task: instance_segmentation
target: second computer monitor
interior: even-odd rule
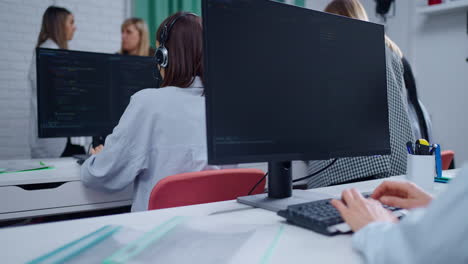
[[[123,55],[37,48],[37,54],[38,132],[39,137],[99,136],[104,136],[110,134],[127,106],[132,95],[142,89],[158,87],[159,83],[155,77],[156,71],[156,65],[152,57],[130,56]]]
[[[266,0],[244,0],[240,1],[206,0],[203,6],[204,26],[205,86],[206,93],[208,158],[210,164],[227,164],[247,162],[264,162],[319,159],[373,155],[390,154],[390,145],[386,74],[386,60],[384,38],[384,26]]]

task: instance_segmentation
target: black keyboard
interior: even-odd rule
[[[351,230],[344,222],[336,208],[330,203],[331,199],[327,199],[289,206],[286,210],[278,211],[278,215],[286,218],[288,222],[314,231],[329,236],[338,234],[351,232]],[[393,211],[402,210],[399,208],[391,207],[383,205],[386,209]],[[395,216],[401,216],[399,213]],[[340,226],[336,225],[343,224]]]
[[[81,165],[92,155],[86,154],[76,154],[78,155],[73,155],[74,158],[78,160],[75,161],[80,165]]]

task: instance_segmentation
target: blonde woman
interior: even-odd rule
[[[425,138],[431,142],[433,141],[432,124],[429,112],[421,101],[419,100],[416,87],[416,82],[410,65],[400,49],[389,37],[385,35],[385,42],[389,49],[400,58],[403,64],[404,80],[407,94],[408,110],[410,120],[413,132],[414,138]],[[367,14],[359,0],[334,0],[325,8],[325,12],[333,13],[365,21],[369,21]]]
[[[368,16],[364,8],[361,3],[357,0],[334,0],[328,4],[324,11],[328,13],[331,13],[353,18],[358,19],[364,21],[369,21]],[[388,47],[397,55],[401,58],[403,57],[403,54],[399,47],[385,34],[385,42]]]
[[[28,77],[31,89],[30,100],[29,144],[32,158],[57,158],[63,156],[70,156],[74,154],[84,154],[85,150],[80,146],[72,145],[70,140],[66,138],[38,138],[37,115],[37,95],[36,72],[36,59],[34,53],[30,67]],[[73,39],[74,33],[76,29],[74,22],[74,16],[70,11],[64,8],[54,6],[50,6],[46,10],[43,15],[41,28],[36,47],[54,49],[68,49],[68,42]]]
[[[403,67],[401,61],[401,50],[392,42],[386,37],[386,45],[388,48],[386,53],[387,83],[387,90],[389,114],[390,137],[391,155],[381,156],[342,158],[337,161],[333,166],[319,174],[309,180],[308,185],[309,188],[319,187],[373,179],[405,174],[406,168],[407,151],[405,145],[409,141],[413,142],[414,138],[410,121],[409,122],[408,108],[404,83],[403,80]],[[357,0],[333,0],[324,11],[361,20],[368,21],[367,14],[361,3]],[[310,174],[329,164],[329,161],[308,161],[308,172]],[[362,55],[367,56],[364,52]]]
[[[130,18],[125,20],[121,27],[122,40],[121,45],[120,54],[128,55],[143,56],[153,56],[155,51],[154,49],[150,47],[148,28],[147,24],[142,19],[138,18]]]

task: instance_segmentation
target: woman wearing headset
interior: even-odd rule
[[[203,93],[202,30],[201,18],[191,13],[179,12],[169,17],[162,23],[157,32],[157,45],[156,58],[163,81],[160,89],[146,89],[134,94],[119,123],[105,141],[105,147],[99,146],[91,151],[92,156],[82,165],[81,174],[82,181],[89,187],[111,191],[120,190],[134,182],[134,196],[132,211],[138,211],[147,210],[150,193],[157,182],[167,176],[180,173],[214,169],[221,167],[209,166],[207,160],[205,118],[205,103]]]

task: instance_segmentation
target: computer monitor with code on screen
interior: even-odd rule
[[[390,140],[387,98],[386,61],[384,38],[384,26],[267,0],[204,0],[203,5],[205,82],[206,100],[208,159],[210,164],[229,164],[249,162],[269,162],[269,198],[282,198],[291,196],[290,160],[318,160],[334,158],[390,154]]]
[[[101,136],[109,135],[118,122],[129,102],[132,95],[141,89],[158,87],[158,81],[155,77],[156,65],[152,57],[133,56],[75,51],[37,48],[37,54],[38,126],[39,137]]]

